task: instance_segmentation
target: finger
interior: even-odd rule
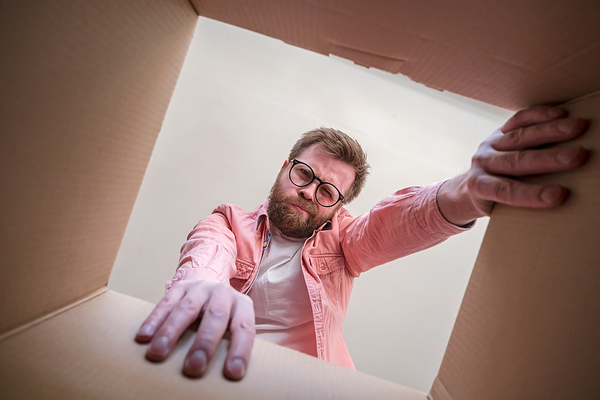
[[[505,123],[501,129],[501,131],[505,133],[517,129],[540,123],[549,122],[556,119],[565,117],[569,114],[566,110],[547,106],[539,106],[528,109],[519,111]]]
[[[588,151],[580,147],[563,147],[561,148],[553,148],[547,149],[514,151],[498,153],[480,159],[474,158],[487,173],[502,175],[513,176],[523,176],[559,172],[572,169],[584,164],[587,159]]]
[[[184,364],[183,370],[184,374],[194,377],[202,375],[206,370],[211,361],[216,349],[226,330],[229,323],[233,300],[233,289],[226,286],[220,286],[215,288],[204,310],[196,338],[189,351]]]
[[[553,121],[547,123],[539,124],[508,131],[504,135],[494,138],[492,145],[493,148],[500,151],[506,151],[528,149],[550,144],[562,142],[575,139],[583,134],[587,127],[587,122],[579,118],[566,118]]]
[[[208,301],[209,293],[204,285],[196,286],[189,290],[185,294],[173,309],[169,316],[156,333],[146,353],[146,358],[152,361],[162,361],[169,355],[178,340],[182,334],[198,317],[204,305]]]
[[[476,191],[478,196],[487,200],[516,207],[545,208],[551,208],[557,206],[565,201],[569,195],[569,191],[557,185],[545,185],[525,183],[506,178],[502,178],[488,175],[482,175],[468,182],[471,190]]]
[[[252,302],[248,296],[244,296],[239,298],[235,305],[230,325],[231,337],[230,347],[225,362],[223,374],[229,379],[234,380],[241,380],[245,375],[249,362],[256,332],[255,326],[254,309]]]
[[[150,341],[154,335],[156,331],[168,317],[175,306],[185,294],[186,290],[182,285],[174,285],[165,295],[142,324],[136,335],[135,340],[141,343],[146,343]]]

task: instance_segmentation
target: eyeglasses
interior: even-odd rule
[[[289,174],[290,181],[297,187],[305,187],[310,185],[316,179],[319,183],[316,189],[315,196],[316,201],[323,207],[331,207],[344,200],[344,197],[338,189],[332,184],[324,181],[317,177],[310,166],[293,158]]]

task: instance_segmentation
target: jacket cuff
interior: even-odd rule
[[[165,282],[165,292],[167,292],[175,283],[179,281],[190,280],[196,280],[194,281],[204,280],[214,282],[223,282],[223,277],[220,277],[216,272],[211,269],[199,268],[194,268],[191,260],[184,263],[178,268],[176,273],[173,278]]]

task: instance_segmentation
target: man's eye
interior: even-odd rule
[[[301,173],[306,176],[309,176],[311,174],[310,171],[306,170],[308,169],[301,168]]]

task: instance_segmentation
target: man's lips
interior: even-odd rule
[[[302,212],[307,213],[308,213],[305,209],[300,206],[296,204],[291,203],[290,206],[295,209]]]
[[[312,215],[312,213],[304,206],[294,203],[289,203],[289,205],[293,207],[295,209],[304,213],[309,214],[307,215]]]

